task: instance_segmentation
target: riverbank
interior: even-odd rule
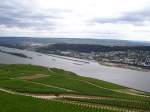
[[[100,62],[95,60],[83,59],[81,59],[74,57],[65,56],[53,54],[47,54],[50,56],[63,59],[69,60],[77,62],[79,62],[81,63],[73,63],[77,65],[81,65],[83,64],[79,64],[82,63],[87,64],[91,62],[96,62],[100,64],[100,65],[112,67],[122,68],[127,69],[139,71],[146,72],[150,72],[150,69],[147,69],[142,67],[134,66],[126,64],[120,63],[105,62]]]
[[[36,52],[9,48],[4,47],[0,47],[0,49],[5,50],[3,51],[13,52],[22,53],[28,56],[33,57],[33,59],[23,58],[19,58],[21,57],[11,55],[4,53],[0,53],[0,63],[7,64],[27,64],[38,65],[48,67],[53,67],[66,70],[78,74],[82,76],[95,78],[96,79],[105,80],[105,81],[114,83],[128,87],[133,88],[144,91],[150,92],[150,87],[147,85],[150,85],[150,72],[146,72],[128,69],[110,66],[111,67],[107,66],[101,65],[94,61],[89,61],[88,65],[83,62],[77,62],[73,60],[78,60],[78,59],[75,58],[72,58],[72,60],[69,60],[61,58],[49,56],[45,54],[41,54]],[[63,57],[68,58],[68,57],[63,56]],[[80,60],[82,60],[83,59],[79,59]]]
[[[116,67],[121,68],[134,70],[139,71],[146,72],[150,72],[150,70],[149,69],[145,69],[140,67],[133,66],[126,64],[120,64],[108,62],[97,62],[101,65],[112,67]]]
[[[68,57],[59,55],[51,54],[47,54],[50,56],[63,59],[69,60],[77,62],[79,62],[87,64],[90,62],[82,59],[74,58],[73,60],[73,57]]]

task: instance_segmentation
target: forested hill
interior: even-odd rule
[[[46,44],[58,44],[62,43],[71,44],[83,44],[96,45],[113,46],[117,46],[115,45],[120,46],[150,46],[150,42],[140,41],[133,41],[123,40],[107,39],[90,39],[74,38],[58,38],[54,37],[48,38],[41,38],[43,37],[39,38],[25,37],[0,37],[0,44],[14,45],[28,45],[33,43]]]
[[[51,45],[50,45],[38,48],[37,51],[45,51],[43,52],[50,51],[54,51],[58,50],[63,51],[70,51],[68,50],[79,52],[87,52],[85,53],[92,52],[102,52],[117,51],[123,51],[132,50],[136,50],[141,51],[139,50],[146,51],[150,51],[150,46],[109,46],[97,45],[81,44],[53,44]]]

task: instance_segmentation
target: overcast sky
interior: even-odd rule
[[[101,38],[133,40],[139,40],[150,41],[150,0],[0,0],[0,36],[16,36],[39,37],[55,37],[76,38]]]

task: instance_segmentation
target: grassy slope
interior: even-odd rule
[[[139,109],[146,110],[144,111],[150,110],[150,102],[141,102],[137,101],[135,102],[128,100],[124,100],[120,101],[120,99],[99,99],[101,100],[97,99],[87,99],[73,98],[63,98],[60,100],[74,101],[86,103],[95,104],[107,105],[111,106],[120,107],[125,108],[123,107],[130,109]]]
[[[105,93],[109,94],[113,92],[106,90],[98,88],[92,85],[80,80],[84,80],[88,79],[89,80],[88,78],[81,77],[76,75],[72,73],[57,69],[52,69],[53,72],[50,71],[46,68],[36,66],[26,65],[2,65],[4,66],[0,66],[0,86],[3,87],[11,89],[13,89],[24,92],[35,92],[50,93],[54,91],[54,89],[63,93],[67,92],[64,90],[53,88],[47,87],[37,84],[33,84],[29,82],[15,79],[15,78],[28,75],[41,74],[49,75],[49,77],[39,78],[40,79],[35,79],[32,81],[39,82],[45,84],[51,85],[64,88],[73,90],[77,92],[78,93],[82,94],[97,95],[103,95],[101,94]],[[124,88],[117,85],[110,84],[109,88],[113,88],[117,89]],[[101,84],[104,86],[108,87],[108,84],[109,83],[103,84],[104,82]],[[79,80],[74,80],[74,79],[78,79]],[[94,79],[89,79],[92,80],[93,81]],[[97,83],[101,83],[101,80],[100,82]]]
[[[47,68],[37,66],[27,65],[0,65],[0,88],[5,88],[13,90],[20,92],[31,93],[57,93],[62,94],[60,93],[77,94],[87,95],[104,96],[109,98],[113,98],[117,99],[115,101],[109,100],[84,100],[72,99],[72,101],[82,102],[87,103],[97,104],[110,105],[121,107],[129,108],[129,109],[134,107],[135,108],[139,109],[138,107],[141,106],[140,109],[146,109],[150,109],[146,106],[150,104],[150,98],[143,97],[130,95],[122,93],[117,92],[116,90],[125,90],[129,88],[124,87],[114,84],[99,80],[90,78],[84,77],[79,76],[73,73],[58,69],[53,68],[50,72]],[[0,92],[0,96],[2,99],[0,102],[0,106],[3,104],[2,108],[3,106],[8,107],[12,109],[17,108],[17,107],[10,106],[12,102],[8,103],[8,105],[4,103],[9,101],[12,97],[12,101],[16,101],[16,104],[23,101],[26,105],[30,105],[28,103],[22,100],[23,98],[27,99],[25,97],[21,96],[11,95],[5,94],[7,93]],[[40,74],[49,75],[48,77],[44,77],[30,80],[24,80],[18,79],[18,77],[35,75],[36,74]],[[28,112],[33,111],[34,107],[43,104],[44,106],[44,102],[49,102],[44,100],[37,100],[37,99],[34,101],[30,103],[35,103],[30,106],[32,106],[31,110],[21,111],[22,112]],[[48,110],[44,112],[51,112],[50,109],[54,107],[52,106],[46,107],[44,107]],[[51,103],[47,103],[49,104],[53,104],[53,103],[61,107],[60,104],[49,101]],[[4,111],[0,108],[0,112],[10,112],[6,110],[4,110]],[[129,105],[132,105],[132,101],[136,101],[135,105],[131,106]],[[62,112],[64,112],[66,107],[64,105]],[[73,90],[72,92],[64,90],[66,89]],[[54,110],[52,112],[56,112],[59,110]],[[26,106],[19,104],[21,105],[18,109],[23,106]],[[13,98],[15,98],[18,100],[13,100]],[[68,112],[75,112],[72,110]],[[31,98],[27,98],[29,101],[30,99]],[[67,107],[70,108],[75,108],[73,107]],[[125,101],[120,101],[122,100],[127,100]],[[64,88],[65,89],[60,89],[60,88]],[[9,97],[5,97],[5,95],[7,96]],[[95,110],[91,111],[95,112]],[[10,97],[9,99],[7,98]],[[83,110],[85,109],[84,107]],[[76,111],[79,112],[81,111]]]
[[[99,111],[107,112],[111,112],[109,111],[103,110],[90,108],[86,107],[79,106],[71,104],[65,104],[60,102],[52,101],[45,100],[39,99],[23,96],[13,95],[6,93],[0,91],[0,112],[101,112]]]
[[[67,92],[65,90],[61,90],[53,87],[47,87],[43,85],[31,83],[31,82],[24,81],[18,80],[3,80],[5,81],[0,81],[0,86],[4,88],[11,89],[19,92],[28,93],[26,92],[35,93],[63,93]]]

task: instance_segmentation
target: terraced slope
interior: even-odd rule
[[[82,77],[70,72],[54,68],[46,68],[38,66],[28,65],[0,65],[0,105],[0,112],[10,112],[10,110],[18,110],[16,112],[34,112],[32,111],[41,112],[41,111],[48,112],[106,112],[116,112],[116,111],[120,112],[124,111],[143,112],[150,112],[150,98],[149,94],[141,91],[134,90],[130,88],[124,87],[114,84],[99,80],[86,77]],[[61,111],[57,109],[58,107],[61,108]],[[25,110],[26,106],[30,107]]]

